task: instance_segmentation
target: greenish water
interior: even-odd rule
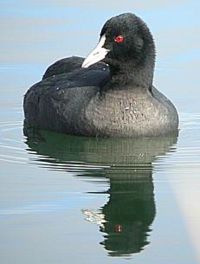
[[[89,1],[41,1],[9,1],[0,2],[1,35],[0,76],[1,95],[0,100],[0,241],[0,263],[78,263],[153,263],[197,264],[200,260],[199,234],[200,211],[199,207],[200,165],[200,132],[199,85],[199,53],[198,49],[199,37],[198,31],[199,23],[197,12],[199,4],[195,1],[161,3],[156,1],[135,3],[127,0],[122,3]],[[44,131],[36,132],[28,138],[23,135],[23,112],[22,105],[23,95],[30,85],[39,80],[47,66],[57,59],[72,55],[86,55],[96,43],[101,26],[108,17],[125,11],[132,11],[143,17],[151,29],[157,45],[157,64],[155,74],[155,85],[176,104],[180,117],[180,129],[178,137],[169,137],[150,139],[102,139],[68,136]]]

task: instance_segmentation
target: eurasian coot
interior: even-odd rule
[[[155,136],[164,135],[177,132],[178,124],[178,115],[176,109],[170,101],[153,86],[153,78],[155,58],[155,48],[152,36],[147,26],[140,18],[133,14],[129,13],[125,13],[110,19],[106,22],[101,31],[98,45],[89,55],[85,60],[79,57],[73,57],[64,59],[57,62],[49,67],[44,75],[42,80],[31,87],[26,94],[24,99],[25,127],[32,127],[70,134],[92,136],[128,137],[147,136]]]

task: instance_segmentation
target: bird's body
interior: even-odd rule
[[[73,57],[61,60],[49,67],[43,77],[43,80],[30,88],[24,98],[25,125],[70,134],[92,136],[132,137],[143,136],[158,136],[177,132],[178,122],[178,117],[177,112],[173,104],[152,85],[155,55],[154,44],[152,37],[144,22],[134,15],[130,14],[125,14],[111,19],[104,25],[101,34],[101,38],[97,48],[102,52],[96,51],[91,54],[85,59],[78,57]],[[81,68],[81,66],[88,68]]]

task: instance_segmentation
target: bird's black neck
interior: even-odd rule
[[[150,87],[152,87],[153,78],[154,66],[154,61],[141,65],[134,65],[134,63],[121,63],[120,65],[114,62],[110,62],[109,64],[110,68],[111,80],[108,85],[105,86],[105,89],[115,89],[116,86],[118,90],[119,89],[124,86],[129,87],[140,87],[146,89],[150,89]]]

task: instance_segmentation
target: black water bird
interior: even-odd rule
[[[78,57],[72,57],[60,60],[49,67],[45,73],[42,80],[31,87],[27,92],[24,99],[24,107],[25,119],[24,124],[26,128],[33,127],[69,134],[78,135],[110,137],[123,137],[156,136],[177,133],[178,123],[178,115],[175,107],[168,99],[153,86],[153,79],[155,59],[155,45],[151,34],[147,26],[140,18],[133,14],[129,13],[125,13],[110,19],[106,22],[101,31],[98,45],[89,55],[86,59]]]

